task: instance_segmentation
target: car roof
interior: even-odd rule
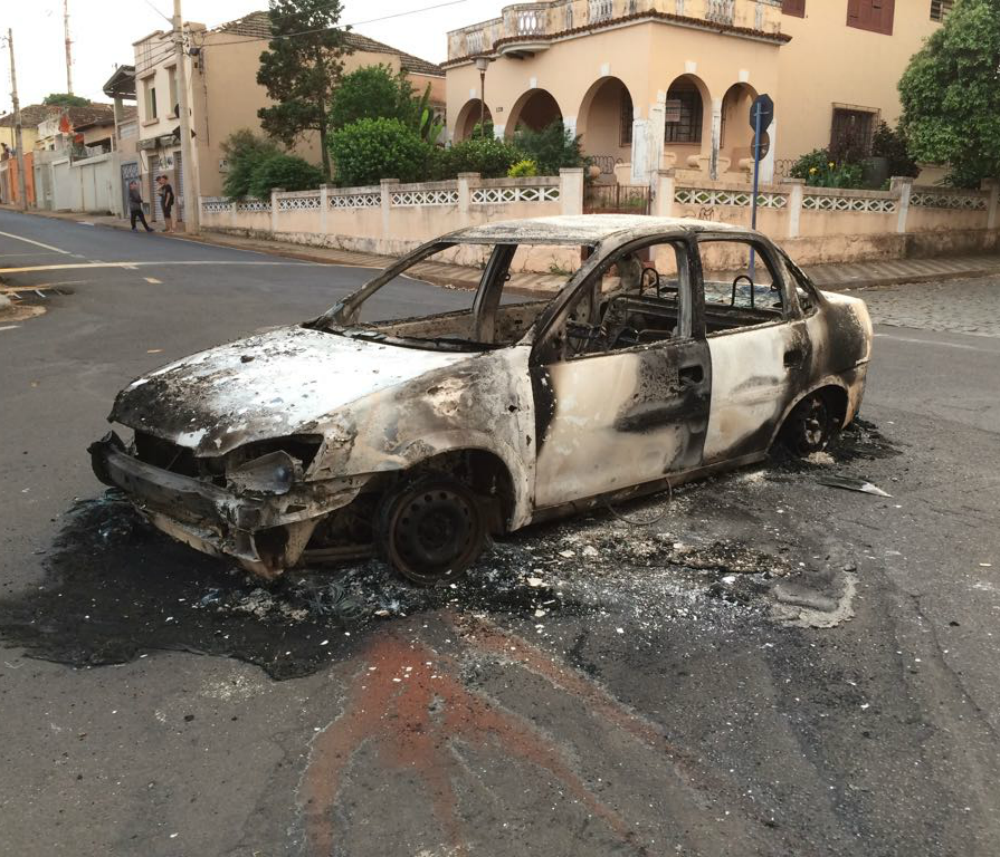
[[[466,243],[572,244],[577,245],[595,245],[613,237],[619,239],[640,238],[668,233],[733,231],[746,233],[751,231],[738,226],[689,218],[669,218],[620,214],[593,214],[545,217],[493,222],[458,230],[447,236],[448,240]]]

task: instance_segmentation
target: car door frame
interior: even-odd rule
[[[625,494],[639,494],[661,489],[666,482],[682,481],[680,474],[696,473],[701,469],[704,434],[707,427],[711,385],[711,361],[704,335],[703,292],[694,286],[701,282],[700,261],[692,235],[685,230],[666,232],[625,241],[597,255],[577,284],[540,325],[533,339],[529,362],[534,402],[536,430],[534,503],[536,520],[546,518],[569,506],[578,508],[603,497]],[[584,494],[561,493],[559,489],[538,490],[547,473],[546,447],[551,439],[550,430],[558,419],[559,387],[568,384],[567,376],[579,373],[579,368],[597,360],[626,361],[637,356],[634,364],[656,371],[675,362],[685,403],[678,406],[677,399],[663,400],[663,423],[617,429],[618,422],[611,431],[621,431],[623,444],[640,432],[654,432],[683,424],[690,437],[680,456],[677,468],[656,473],[649,480],[614,484],[613,480],[596,480]],[[563,345],[553,347],[555,339],[581,292],[596,289],[605,270],[626,254],[665,244],[675,245],[687,275],[679,283],[678,324],[687,335],[673,339],[650,342],[615,350],[563,359]],[[696,363],[700,369],[700,378],[680,382],[681,371]],[[629,424],[626,414],[619,414],[622,424]],[[646,411],[656,418],[655,408]],[[556,371],[558,366],[568,366],[562,372]],[[663,384],[668,393],[673,388]]]
[[[777,282],[782,298],[782,313],[780,317],[754,325],[740,326],[708,334],[707,306],[705,310],[706,338],[713,362],[713,384],[709,432],[706,441],[706,464],[710,466],[750,462],[763,459],[788,410],[788,404],[808,383],[812,362],[812,344],[806,328],[807,315],[803,314],[781,251],[767,239],[758,233],[739,230],[705,230],[695,236],[700,292],[704,303],[705,291],[704,265],[701,258],[701,245],[710,242],[740,242],[748,245],[767,262],[773,285]],[[773,412],[737,443],[727,445],[719,442],[718,427],[723,420],[732,420],[740,408],[729,401],[723,401],[733,389],[744,390],[744,385],[730,383],[731,367],[741,364],[725,353],[733,351],[732,341],[752,333],[757,340],[765,339],[760,334],[771,329],[775,332],[771,348],[780,347],[782,368],[780,380],[775,386]],[[775,356],[770,354],[770,368],[776,371]],[[743,366],[753,362],[743,358]]]

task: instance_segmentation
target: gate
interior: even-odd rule
[[[129,199],[129,184],[133,181],[140,182],[140,168],[138,162],[126,162],[121,164],[122,197],[124,217],[129,217],[131,207]]]
[[[592,184],[585,190],[584,213],[617,213],[641,215],[648,215],[650,211],[651,193],[648,185]]]

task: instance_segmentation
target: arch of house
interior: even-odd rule
[[[710,157],[712,144],[712,100],[708,87],[702,79],[692,74],[683,74],[674,79],[667,88],[665,109],[664,152],[676,155],[676,169],[694,168],[689,161],[692,157]]]
[[[563,119],[563,114],[556,99],[547,89],[532,89],[520,96],[510,111],[505,129],[506,138],[512,138],[519,127],[523,126],[536,131],[541,130],[549,125],[554,121]]]
[[[475,128],[480,123],[483,112],[483,103],[480,99],[476,98],[466,102],[460,110],[455,126],[454,138],[456,142],[467,139],[472,136]],[[493,116],[487,104],[485,110],[485,120],[488,124],[493,122]]]
[[[740,161],[752,160],[753,155],[752,148],[754,132],[749,123],[750,108],[758,93],[753,87],[746,83],[736,83],[728,89],[722,101],[722,116],[720,154],[731,161],[730,172],[741,172]]]
[[[626,84],[618,77],[607,76],[599,79],[589,88],[582,100],[577,116],[576,133],[581,135],[583,152],[593,158],[604,174],[612,173],[614,163],[630,163],[631,157],[634,107],[632,97]]]

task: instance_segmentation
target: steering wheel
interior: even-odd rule
[[[751,309],[754,305],[754,281],[747,275],[738,275],[732,282],[731,306],[735,308],[736,295],[738,284],[741,280],[746,280],[750,287],[750,303]]]
[[[574,354],[581,354],[591,343],[600,341],[605,337],[605,333],[601,326],[584,323],[570,319],[566,321],[565,332],[567,343],[572,349]]]

